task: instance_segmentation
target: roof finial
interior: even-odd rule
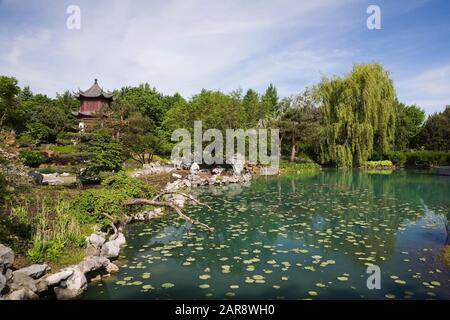
[[[97,78],[94,79],[95,84],[97,84]]]

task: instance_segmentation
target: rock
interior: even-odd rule
[[[40,293],[48,291],[48,285],[46,280],[45,277],[44,277],[35,281],[35,285],[37,290],[36,289],[36,293]]]
[[[10,280],[12,280],[13,275],[13,271],[11,269],[7,269],[5,273],[4,274],[5,278],[6,276],[6,280],[7,284]]]
[[[51,186],[62,185],[65,183],[63,179],[58,178],[58,175],[54,174],[43,174],[43,179],[42,184],[50,185]]]
[[[14,253],[11,248],[5,246],[1,244],[0,245],[0,273],[5,273],[6,269],[11,268],[14,263],[15,258],[14,257]]]
[[[101,248],[93,245],[92,244],[88,244],[85,251],[87,256],[96,256],[100,255]]]
[[[176,178],[177,179],[181,179],[182,177],[182,175],[174,173],[172,173],[172,177]]]
[[[154,211],[154,213],[158,215],[162,213],[162,208],[158,207],[160,208],[156,208],[152,211]]]
[[[21,288],[9,294],[6,298],[6,300],[36,300],[39,298],[38,295],[31,290],[27,288]]]
[[[115,240],[119,246],[121,246],[125,244],[126,244],[126,238],[125,238],[123,233],[119,232],[119,233],[116,239]],[[156,210],[155,211],[156,213]]]
[[[233,171],[235,175],[240,175],[244,168],[245,164],[245,156],[239,153],[238,153],[231,158],[226,162],[232,164]]]
[[[219,175],[223,172],[224,168],[218,167],[213,169],[212,168],[212,173],[215,174]]]
[[[73,268],[73,273],[65,282],[66,288],[70,290],[83,290],[86,288],[87,284],[87,280],[83,272],[78,268]]]
[[[0,297],[2,293],[5,290],[7,281],[6,277],[2,274],[0,272]]]
[[[97,247],[101,247],[105,241],[105,238],[102,237],[94,233],[87,238],[88,243]]]
[[[114,273],[115,273],[119,271],[119,267],[115,264],[113,263],[109,263],[106,267],[106,272],[111,273],[109,274]]]
[[[99,273],[98,275],[90,279],[90,282],[97,282],[102,280],[102,277]]]
[[[190,174],[195,175],[200,169],[199,165],[195,162],[193,163],[192,164],[190,168]]]
[[[171,200],[174,204],[181,208],[183,208],[186,200],[184,196],[178,194],[174,194],[173,196],[172,194]]]
[[[277,168],[267,167],[262,167],[260,171],[260,175],[264,176],[273,175],[277,175],[279,174],[279,170]]]
[[[38,185],[42,185],[43,181],[43,177],[44,178],[42,174],[38,172],[31,172],[27,175],[31,177],[34,183]]]
[[[70,267],[66,269],[72,271],[72,275],[64,281],[59,284],[61,285],[54,288],[57,299],[62,300],[67,300],[76,298],[82,294],[86,290],[87,286],[87,280],[84,274],[81,270],[76,267]]]
[[[46,264],[34,264],[27,267],[14,271],[14,274],[19,273],[23,273],[35,279],[39,278],[44,275],[48,272],[50,271],[50,267]]]
[[[109,259],[105,257],[95,256],[87,256],[89,257],[85,257],[83,261],[78,264],[77,266],[80,271],[85,274],[106,268],[106,266],[110,263]]]
[[[70,277],[73,273],[75,271],[71,270],[64,270],[57,273],[50,275],[47,277],[46,278],[47,285],[50,286],[56,285]]]
[[[34,292],[37,292],[37,288],[33,279],[29,275],[19,272],[14,272],[12,281],[9,285],[10,289],[13,291],[15,291],[20,289],[27,288]]]
[[[105,257],[109,259],[113,259],[118,257],[120,252],[120,249],[119,242],[115,240],[111,240],[103,244],[101,251],[101,256]]]

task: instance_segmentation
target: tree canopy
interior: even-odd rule
[[[316,96],[319,101],[324,118],[323,133],[320,144],[320,150],[319,159],[322,164],[333,164],[340,167],[360,166],[372,156],[375,152],[381,154],[388,152],[393,146],[395,131],[395,111],[396,96],[392,80],[380,64],[361,64],[354,66],[350,74],[344,77],[324,78],[316,88]]]

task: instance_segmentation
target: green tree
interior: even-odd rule
[[[320,123],[321,115],[319,110],[309,89],[307,89],[300,94],[288,97],[282,100],[280,104],[280,115],[276,122],[276,126],[280,129],[281,143],[289,145],[290,155],[290,161],[294,163],[298,150],[299,143],[310,144],[317,138],[320,131]]]
[[[267,114],[271,113],[275,113],[278,107],[279,99],[276,87],[271,83],[266,90],[264,96],[263,94],[262,99],[261,99],[267,113]]]
[[[243,109],[245,113],[245,117],[244,121],[250,126],[256,126],[256,125],[260,119],[265,119],[266,113],[261,103],[260,98],[257,92],[251,89],[249,89],[245,95],[242,100]]]
[[[443,112],[433,114],[429,116],[425,122],[421,131],[416,137],[414,144],[417,147],[426,149],[431,150],[450,150],[450,105],[445,108]]]
[[[157,135],[156,127],[151,119],[138,114],[134,114],[129,118],[126,132],[121,137],[121,142],[124,148],[126,155],[138,162],[142,164],[149,163],[153,160],[153,156],[157,153],[161,151],[163,143],[163,139]]]
[[[354,66],[351,73],[343,78],[336,77],[331,79],[325,78],[317,85],[316,95],[320,103],[324,118],[323,132],[320,145],[319,159],[322,164],[333,164],[339,167],[359,166],[372,157],[373,153],[384,154],[390,150],[394,142],[395,126],[395,111],[396,95],[392,80],[380,64],[360,64]]]
[[[167,110],[167,101],[164,101],[164,96],[154,88],[150,87],[151,86],[147,83],[139,85],[138,87],[126,87],[122,88],[120,92],[116,91],[116,95],[120,96],[123,103],[127,103],[131,105],[143,115],[148,117],[158,126],[160,125]]]
[[[5,127],[18,130],[23,130],[25,125],[24,116],[25,114],[19,102],[18,96],[20,89],[17,85],[17,81],[14,77],[0,76],[0,127]]]
[[[397,103],[396,106],[397,110],[396,111],[395,141],[395,150],[405,150],[409,148],[411,143],[420,131],[425,118],[425,111],[414,105],[408,106],[402,103]]]

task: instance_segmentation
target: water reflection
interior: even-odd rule
[[[111,298],[271,298],[284,298],[293,299],[311,297],[309,292],[314,291],[314,298],[332,299],[337,298],[384,298],[394,296],[398,298],[450,298],[450,273],[437,258],[440,250],[448,241],[448,218],[450,203],[450,179],[405,171],[382,174],[353,170],[343,171],[326,170],[321,172],[285,177],[263,177],[247,185],[230,185],[223,187],[209,187],[196,191],[200,200],[209,204],[213,211],[199,206],[188,208],[190,215],[214,227],[216,231],[211,234],[180,221],[169,219],[131,227],[128,236],[130,247],[124,251],[127,261],[117,277],[105,282],[99,287],[92,285],[85,298],[102,298],[107,290]],[[365,285],[366,267],[371,264],[379,264],[383,273],[383,290],[369,291]],[[144,271],[151,271],[154,290],[146,290],[131,284]],[[161,288],[161,284],[169,282],[175,285],[172,289]],[[117,285],[116,280],[130,277],[131,281]]]

